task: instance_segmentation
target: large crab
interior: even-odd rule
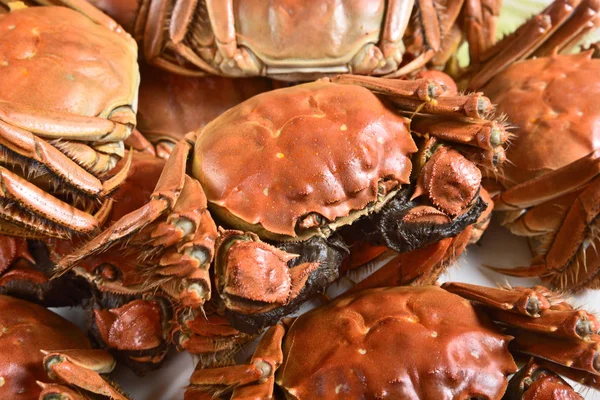
[[[11,297],[0,295],[0,345],[2,349],[0,360],[0,398],[15,400],[30,400],[39,398],[40,400],[63,399],[75,400],[101,397],[119,400],[126,400],[125,396],[117,389],[110,384],[100,374],[110,373],[116,364],[111,356],[102,350],[94,350],[84,333],[71,323],[58,315],[38,305]],[[58,381],[53,383],[44,383],[50,379]]]
[[[0,75],[0,214],[0,233],[25,237],[67,237],[73,233],[90,233],[97,229],[110,204],[106,197],[125,179],[127,166],[120,172],[108,177],[123,154],[123,142],[130,134],[135,124],[135,111],[139,78],[136,43],[111,20],[85,2],[91,13],[89,18],[80,13],[64,7],[22,7],[20,2],[9,2],[10,10],[0,2]]]
[[[475,163],[494,164],[507,136],[501,125],[487,117],[492,108],[488,100],[480,95],[438,97],[443,87],[431,80],[405,81],[342,75],[334,81],[324,80],[260,94],[227,111],[198,132],[189,135],[174,148],[149,203],[120,219],[97,237],[58,262],[63,271],[112,245],[127,242],[130,248],[141,248],[144,254],[140,264],[146,273],[152,273],[160,287],[185,305],[197,307],[211,297],[210,263],[215,253],[214,283],[235,328],[254,333],[297,307],[305,299],[338,277],[338,268],[347,251],[337,232],[352,227],[357,220],[371,221],[360,226],[365,239],[404,253],[455,235],[476,221],[486,204],[479,197],[481,174]],[[206,205],[223,228],[219,235]],[[419,150],[414,140],[419,134],[426,135]],[[442,141],[453,142],[471,161]]]
[[[230,76],[254,76],[259,75],[288,80],[308,80],[328,74],[350,73],[401,76],[422,67],[432,60],[440,64],[452,54],[464,33],[470,45],[472,59],[478,59],[480,54],[494,42],[495,22],[500,9],[500,0],[347,0],[339,1],[325,0],[313,1],[308,7],[304,1],[277,0],[269,2],[246,0],[199,1],[131,0],[91,0],[95,5],[114,18],[141,43],[144,57],[150,63],[180,74],[212,74]],[[69,6],[73,1],[61,0]]]
[[[567,50],[584,34],[600,24],[600,1],[563,1],[559,0],[518,29],[514,37],[510,36],[497,45],[498,53],[471,82],[472,86],[481,88],[497,104],[499,112],[505,113],[515,126],[513,141],[507,152],[508,162],[498,177],[499,193],[494,199],[496,209],[501,215],[501,220],[514,234],[528,236],[534,257],[531,267],[501,270],[506,273],[517,276],[540,276],[551,285],[564,289],[575,290],[585,287],[600,287],[600,259],[596,248],[598,243],[598,210],[600,191],[600,160],[597,140],[600,136],[600,109],[597,103],[600,98],[600,60],[592,58],[592,50],[570,55],[560,55],[552,51]],[[536,59],[518,61],[532,54]],[[519,40],[520,46],[515,49],[514,40]],[[499,72],[497,68],[508,66],[504,71]]]
[[[274,326],[265,335],[248,364],[195,370],[185,400],[225,397],[235,399],[258,398],[262,399],[283,398],[289,399],[332,398],[348,399],[365,398],[438,399],[501,399],[507,388],[507,376],[517,370],[511,352],[522,353],[545,359],[544,366],[564,370],[560,365],[568,366],[568,376],[600,389],[600,325],[595,317],[586,311],[574,309],[557,294],[541,287],[529,288],[499,289],[456,283],[445,283],[442,288],[435,286],[380,288],[350,293],[307,313]],[[530,389],[529,398],[546,399],[550,397],[534,397],[543,389],[546,394],[556,391],[565,398],[580,398],[559,378],[549,379],[532,364],[511,385],[512,397],[521,399],[523,389]],[[276,383],[281,392],[273,392]]]

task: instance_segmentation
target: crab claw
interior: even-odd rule
[[[217,256],[215,266],[215,282],[221,296],[229,309],[249,314],[260,313],[285,305],[298,296],[305,284],[310,274],[319,267],[319,263],[313,262],[307,262],[290,268],[288,263],[299,255],[284,251],[260,241],[257,235],[234,230],[227,231],[223,230],[217,244]]]
[[[507,400],[539,400],[560,398],[566,400],[576,400],[583,399],[568,383],[559,376],[551,371],[542,367],[536,362],[534,358],[531,358],[527,365],[511,378],[504,398]]]

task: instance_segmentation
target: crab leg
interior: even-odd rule
[[[32,213],[56,224],[63,228],[64,232],[54,232],[49,228],[40,227],[40,220],[29,216],[18,209],[13,210],[9,207],[1,207],[0,212],[0,218],[7,220],[21,226],[26,227],[35,231],[39,228],[54,237],[68,236],[68,230],[79,232],[91,232],[97,228],[97,222],[94,217],[57,199],[6,169],[0,166],[0,199],[4,201],[10,201]]]
[[[425,47],[424,52],[408,63],[401,68],[385,76],[387,78],[395,78],[406,75],[424,66],[440,51],[442,43],[442,34],[439,17],[435,7],[434,0],[416,0],[416,6],[419,10],[419,21],[422,27],[423,37]]]
[[[571,341],[538,334],[525,331],[520,331],[515,334],[515,338],[511,343],[511,348],[522,353],[542,358],[567,367],[588,372],[596,375],[600,375],[600,335],[592,335],[591,341]]]
[[[511,290],[480,286],[465,283],[451,282],[442,284],[442,288],[450,292],[465,298],[485,305],[491,307],[533,317],[538,317],[541,312],[550,308],[550,302],[544,295],[531,288],[516,287]]]
[[[586,386],[591,387],[597,390],[600,390],[600,375],[594,374],[589,373],[584,371],[572,369],[560,364],[557,364],[544,359],[536,360],[537,364],[544,368],[548,369],[579,383]]]
[[[50,377],[80,388],[86,391],[109,397],[116,400],[126,400],[128,399],[99,375],[111,372],[115,366],[115,361],[108,353],[102,350],[64,350],[66,351],[52,352],[42,351],[45,355],[44,360],[44,365]]]
[[[496,121],[478,121],[467,124],[461,121],[454,121],[443,118],[417,116],[411,120],[411,130],[421,134],[427,134],[442,140],[473,146],[478,148],[491,150],[504,144],[509,139],[509,135],[503,126]]]
[[[509,36],[498,43],[481,57],[486,60],[485,65],[472,79],[469,85],[469,90],[476,90],[482,87],[492,78],[516,61],[524,59],[533,54],[551,34],[556,37],[551,44],[554,46],[561,45],[565,46],[565,42],[573,43],[594,25],[600,23],[600,18],[596,17],[598,7],[597,0],[585,1],[582,6],[586,7],[583,12],[578,12],[581,0],[559,0],[554,2],[538,15],[527,22]],[[566,21],[575,15],[577,20],[576,25],[582,23],[581,18],[588,18],[588,27],[573,34],[571,24],[567,24],[564,33],[562,27]],[[543,46],[543,52],[554,49]]]
[[[90,397],[69,388],[66,386],[58,384],[45,383],[37,381],[37,383],[40,387],[42,389],[39,398],[44,400],[56,398],[62,400],[94,400]]]
[[[492,46],[495,41],[496,27],[496,21],[499,16],[502,0],[466,0],[465,15],[465,27],[470,56],[471,64],[479,63],[483,53]]]
[[[149,202],[142,207],[122,217],[114,224],[73,253],[63,258],[57,266],[63,272],[73,267],[77,262],[86,257],[97,253],[111,246],[121,239],[134,235],[147,225],[156,220],[171,208],[178,198],[183,188],[185,180],[185,169],[188,154],[191,148],[189,143],[182,141],[175,148],[172,155],[167,162]]]
[[[557,275],[551,279],[561,288],[569,278],[565,275],[569,271],[575,270],[574,274],[570,279],[573,288],[578,287],[597,276],[600,266],[596,250],[593,246],[595,239],[590,239],[590,228],[598,216],[598,211],[596,207],[600,193],[600,177],[596,177],[571,205],[560,227],[549,246],[547,253],[543,255],[541,262],[530,267],[511,269],[494,269],[498,271],[507,274],[519,276],[529,276],[543,268],[545,275]],[[579,264],[580,260],[583,264],[583,270],[580,277]],[[578,252],[582,253],[583,261],[578,258]],[[590,259],[588,268],[588,255]],[[571,266],[575,268],[566,268]]]
[[[537,178],[532,179],[515,186],[507,190],[500,196],[495,199],[496,205],[496,209],[502,211],[506,210],[526,208],[540,204],[556,198],[580,188],[591,181],[600,174],[600,150],[595,150],[587,155],[559,169],[544,174]]]
[[[275,372],[283,362],[283,355],[281,346],[285,330],[284,325],[278,324],[270,328],[261,340],[249,364],[218,368],[195,370],[190,379],[191,384],[186,393],[186,400],[205,399],[207,393],[218,395],[233,388],[233,394],[231,399],[243,399],[252,398],[271,399],[273,396]]]

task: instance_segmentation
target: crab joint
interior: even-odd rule
[[[53,371],[53,366],[64,362],[65,358],[62,356],[55,355],[49,357],[45,360],[44,367],[47,371],[48,375],[51,379],[57,379],[56,375]],[[43,351],[41,351],[45,354],[47,354],[47,352]]]
[[[207,249],[202,246],[195,245],[185,249],[184,253],[190,257],[196,259],[199,265],[199,268],[203,268],[209,263],[210,259],[210,253]]]
[[[254,365],[261,371],[261,377],[259,378],[259,382],[262,383],[266,382],[272,373],[273,368],[272,367],[268,362],[259,359],[259,360],[254,361]]]
[[[174,226],[182,232],[182,236],[186,236],[190,234],[195,231],[195,225],[193,221],[187,218],[183,217],[179,217],[172,222]]]

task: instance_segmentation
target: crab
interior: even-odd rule
[[[273,88],[273,81],[263,78],[242,78],[234,79],[214,76],[200,77],[192,77],[179,75],[141,63],[141,81],[139,92],[139,104],[137,116],[137,128],[143,135],[133,135],[124,143],[140,151],[145,151],[166,159],[177,142],[184,138],[185,134],[203,127],[227,109],[257,94]]]
[[[598,242],[598,208],[600,192],[600,154],[596,139],[600,132],[600,111],[596,103],[600,96],[600,60],[592,58],[593,50],[562,56],[558,51],[567,51],[586,33],[600,25],[600,1],[558,1],[553,3],[539,15],[527,22],[514,33],[497,45],[497,53],[471,81],[471,87],[481,88],[516,127],[513,141],[506,154],[509,161],[489,189],[495,192],[495,209],[501,216],[501,222],[514,234],[528,237],[534,258],[530,267],[498,270],[513,276],[539,276],[551,286],[566,290],[600,287],[600,261],[596,248]],[[538,58],[528,60],[521,60],[531,55]],[[519,46],[515,49],[514,40],[518,40]]]
[[[442,287],[434,286],[377,288],[350,293],[294,319],[288,319],[270,328],[259,344],[252,358],[247,364],[195,370],[185,400],[216,398],[288,398],[293,399],[326,398],[501,399],[507,388],[507,376],[518,371],[511,352],[527,354],[570,367],[571,375],[598,387],[600,337],[597,333],[600,326],[595,316],[583,310],[575,310],[558,295],[542,287],[528,288],[499,289],[459,283],[445,283]],[[545,381],[543,385],[556,388],[560,383]],[[274,384],[280,389],[281,397],[275,397]],[[515,391],[523,387],[514,383],[511,389]],[[535,389],[536,384],[524,386]]]
[[[429,64],[442,65],[465,36],[470,44],[471,58],[475,59],[494,42],[495,22],[499,12],[501,0],[419,0],[415,1],[375,0],[313,1],[309,7],[302,1],[281,0],[268,2],[226,0],[197,2],[153,0],[133,1],[111,0],[92,0],[91,2],[115,19],[140,42],[144,57],[151,64],[185,75],[263,76],[287,80],[309,80],[326,75],[345,73],[379,75],[399,77]],[[62,0],[68,6],[72,1]]]
[[[58,315],[38,305],[8,296],[0,295],[0,325],[1,329],[0,342],[3,354],[0,358],[0,397],[4,399],[29,400],[36,398],[47,400],[59,398],[64,399],[86,399],[95,396],[117,400],[128,400],[125,396],[102,376],[112,371],[115,366],[115,361],[110,355],[102,350],[94,350],[85,334],[74,325]],[[58,382],[47,383],[51,379]]]
[[[328,79],[260,94],[227,111],[201,130],[190,134],[175,146],[148,204],[126,215],[57,264],[60,271],[65,271],[114,245],[126,243],[142,252],[139,268],[154,278],[161,288],[184,306],[199,307],[212,296],[210,266],[214,254],[214,283],[233,328],[252,334],[274,323],[338,277],[338,268],[348,251],[338,232],[361,220],[371,220],[361,228],[365,239],[404,253],[456,235],[475,222],[486,205],[479,195],[481,173],[477,165],[488,163],[491,169],[507,137],[502,125],[489,117],[492,107],[488,100],[479,94],[443,97],[443,87],[431,80],[410,81],[342,75],[332,81]],[[457,143],[464,156],[444,141]],[[415,139],[423,143],[419,151]],[[214,218],[221,227],[218,234]]]
[[[2,38],[0,45],[0,125],[0,232],[7,235],[35,238],[40,237],[69,237],[74,234],[90,234],[99,228],[103,217],[110,208],[109,196],[127,175],[127,166],[115,174],[114,165],[123,155],[123,142],[134,128],[139,78],[136,42],[113,21],[85,2],[90,17],[65,7],[23,7],[21,2],[9,2],[10,10],[0,4],[0,30]]]

